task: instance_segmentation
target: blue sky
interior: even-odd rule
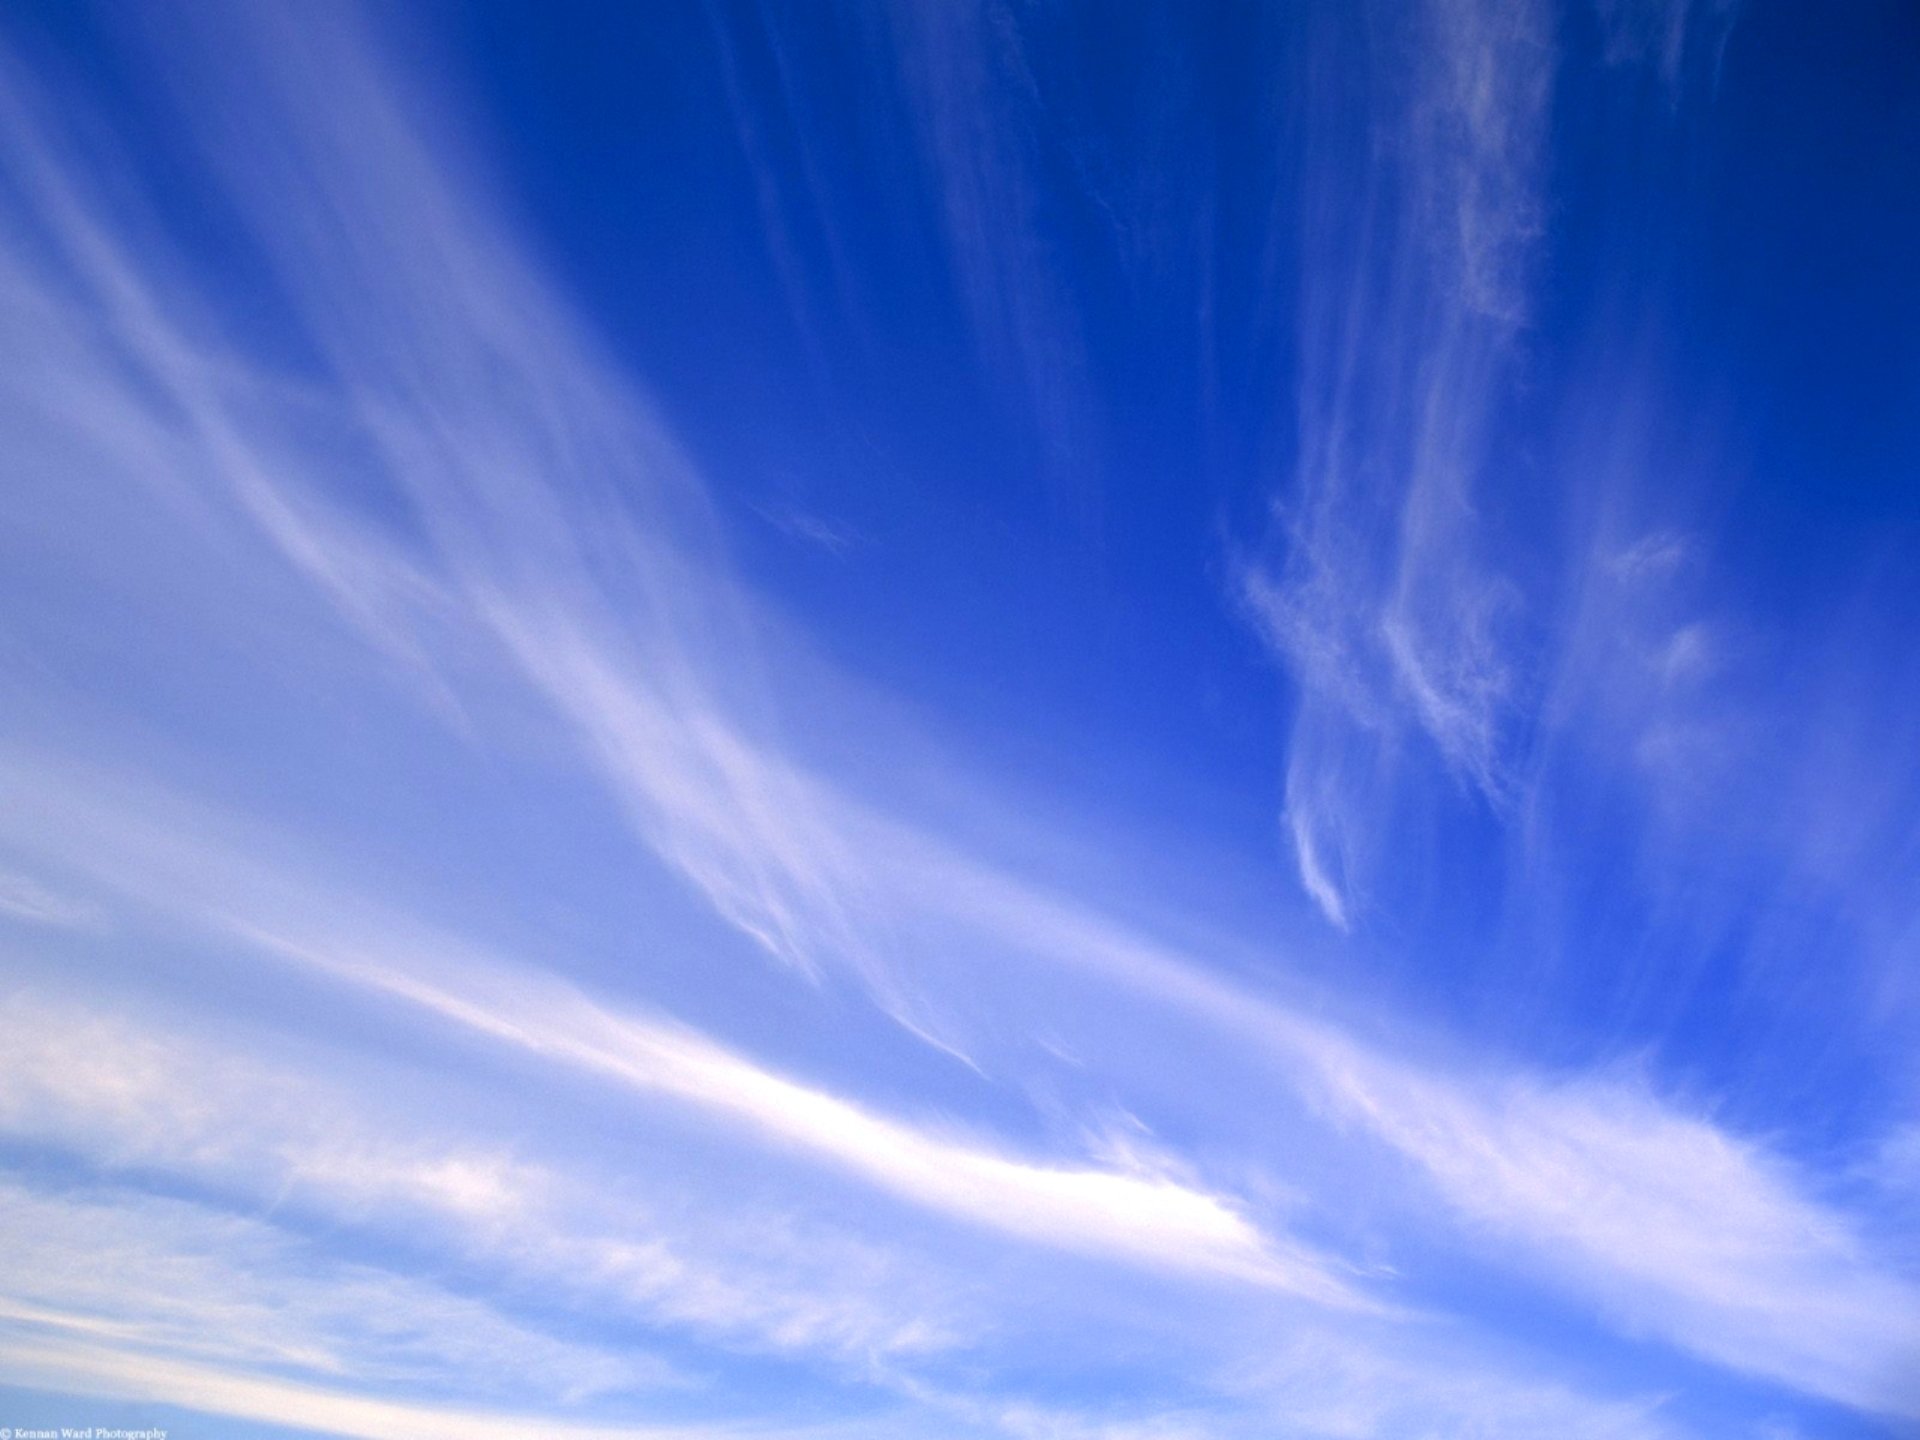
[[[1920,28],[1909,5],[1693,0],[1256,5],[710,4],[10,6],[0,25],[0,1242],[0,1426],[164,1426],[171,1434],[805,1440],[1844,1439],[1920,1432],[1920,569],[1920,199]]]

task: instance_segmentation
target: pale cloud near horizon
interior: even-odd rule
[[[558,1064],[606,1076],[644,1093],[666,1096],[813,1154],[914,1202],[1046,1243],[1291,1289],[1336,1304],[1360,1303],[1334,1270],[1303,1252],[1289,1255],[1221,1199],[1160,1176],[1035,1163],[904,1123],[762,1068],[684,1025],[606,1007],[537,966],[513,962],[297,877],[259,869],[196,830],[191,810],[181,805],[144,819],[73,807],[85,783],[68,771],[55,795],[40,794],[31,776],[52,766],[0,765],[13,807],[70,837],[63,863],[96,866],[95,883],[117,885],[150,906],[185,903],[184,918],[352,985],[362,987]]]
[[[1357,1123],[1421,1168],[1468,1221],[1526,1243],[1516,1262],[1715,1359],[1871,1408],[1909,1404],[1887,1388],[1914,1339],[1885,1321],[1915,1307],[1911,1288],[1877,1271],[1843,1217],[1799,1195],[1788,1168],[1753,1145],[1665,1105],[1633,1083],[1564,1089],[1522,1076],[1449,1077],[1370,1053],[1339,1034],[1204,975],[1190,960],[1044,901],[1028,900],[1026,942],[1046,948],[1047,932],[1105,983],[1136,990],[1240,1039],[1276,1046],[1298,1085],[1339,1123]],[[514,971],[460,943],[282,878],[250,881],[236,857],[221,858],[181,809],[155,828],[229,907],[207,917],[215,928],[548,1058],[733,1114],[918,1202],[1038,1239],[1199,1271],[1241,1275],[1345,1304],[1347,1283],[1285,1260],[1218,1200],[1153,1177],[1030,1167],[969,1145],[923,1135],[751,1066],[685,1030],[609,1013],[531,970]],[[164,872],[142,879],[140,843],[116,834],[112,815],[47,828],[76,836],[64,864],[88,853],[150,905],[181,890]],[[15,810],[38,815],[85,792],[70,774],[53,803],[10,786]],[[1794,1323],[1812,1307],[1826,1317],[1815,1340]],[[231,898],[281,895],[253,915]],[[302,932],[303,916],[327,915],[326,933]],[[1015,916],[1007,896],[990,913]],[[422,1176],[450,1173],[426,1160]]]
[[[432,1093],[420,1078],[322,1069],[284,1055],[271,1063],[179,1022],[110,1017],[79,1001],[18,996],[0,1009],[0,1032],[6,1039],[0,1122],[11,1137],[73,1151],[112,1174],[165,1173],[260,1217],[319,1217],[328,1223],[423,1232],[437,1249],[502,1270],[516,1286],[577,1294],[604,1310],[643,1316],[752,1350],[797,1351],[851,1358],[920,1353],[955,1343],[958,1331],[944,1299],[845,1239],[803,1232],[766,1247],[724,1224],[687,1225],[636,1191],[610,1208],[594,1175],[541,1156],[523,1137],[463,1134],[450,1139],[411,1111],[390,1115],[368,1098],[370,1092]],[[777,1237],[779,1218],[769,1213],[746,1225],[749,1233]],[[54,1292],[33,1293],[23,1271],[9,1293],[45,1304]]]

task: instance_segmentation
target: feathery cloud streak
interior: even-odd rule
[[[1422,1433],[1667,1433],[1645,1384],[1523,1383],[1471,1314],[1415,1318],[1459,1301],[1431,1258],[1512,1284],[1616,1365],[1647,1335],[1729,1371],[1868,1411],[1901,1413],[1915,1296],[1886,1217],[1822,1184],[1796,1140],[1673,1102],[1666,1080],[1572,1079],[1510,1055],[1463,1063],[1464,1036],[1391,1040],[1393,1000],[1314,996],[1264,939],[1230,947],[1280,975],[1229,982],[1221,955],[1151,939],[1134,898],[1023,874],[991,784],[959,765],[942,781],[975,804],[963,827],[892,775],[931,747],[809,648],[806,628],[737,578],[720,501],[647,399],[547,282],[450,137],[454,111],[364,45],[347,13],[236,12],[214,48],[199,13],[145,50],[189,139],[176,163],[231,219],[262,304],[238,309],[156,217],[22,85],[7,119],[9,323],[37,341],[5,393],[22,488],[10,505],[25,653],[0,858],[24,967],[51,977],[65,954],[123,987],[187,994],[241,962],[259,993],[325,997],[343,1042],[363,1015],[476,1086],[537,1074],[551,1134],[524,1159],[466,1116],[380,1131],[379,1078],[343,1064],[329,1124],[304,1130],[284,1105],[223,1150],[212,1121],[141,1150],[136,1133],[166,1093],[212,1088],[160,1059],[121,1106],[112,1066],[52,1088],[31,1068],[7,1076],[14,1131],[84,1170],[150,1170],[236,1197],[255,1162],[328,1213],[376,1216],[383,1236],[443,1225],[498,1284],[531,1284],[708,1344],[775,1350],[843,1387],[863,1355],[921,1423],[1013,1433]],[[1546,9],[1434,5],[1383,30],[1386,113],[1359,204],[1316,203],[1302,394],[1303,475],[1282,560],[1248,573],[1244,594],[1302,682],[1286,801],[1300,879],[1327,917],[1360,938],[1390,911],[1383,836],[1418,806],[1426,769],[1505,828],[1538,818],[1528,727],[1578,687],[1532,670],[1526,587],[1504,577],[1499,507],[1481,516],[1535,285],[1555,29]],[[581,1206],[576,1106],[646,1133],[655,1175],[625,1175],[657,1217],[676,1183],[709,1198],[749,1176],[861,1252],[890,1245],[902,1269],[837,1293],[817,1265],[730,1253]],[[968,230],[980,315],[1005,301],[1035,336],[1054,325],[1034,249]],[[1050,1299],[971,1294],[957,1325],[900,1274],[946,1275],[975,1262],[1043,1272]],[[1159,1392],[1097,1414],[1072,1406],[1101,1345],[1160,1354]],[[994,1331],[1046,1338],[1053,1398],[981,1381]],[[1660,673],[1680,687],[1718,654],[1719,630],[1671,634]],[[1661,549],[1628,524],[1584,579],[1656,568]],[[947,160],[979,99],[934,85]],[[789,968],[762,974],[665,879]],[[1245,1352],[1278,1331],[1301,1336],[1292,1365],[1261,1372]],[[1034,187],[1042,168],[1005,135],[985,162]],[[544,834],[587,871],[542,896]],[[122,595],[167,617],[158,634],[111,619]],[[107,1360],[73,1351],[74,1385],[109,1388]],[[848,979],[930,1050],[866,1020]],[[268,1393],[226,1389],[228,1413],[264,1414]],[[150,1393],[184,1394],[184,1373],[148,1371]],[[412,822],[432,861],[382,832]],[[340,1426],[408,1423],[348,1406]],[[1391,1386],[1402,1405],[1355,1404],[1366,1387]],[[1484,1389],[1439,1383],[1449,1369],[1486,1374]],[[1057,364],[1037,341],[1021,384]],[[328,864],[369,844],[354,881]],[[284,1093],[328,1088],[293,1066]],[[58,638],[95,623],[95,649]]]

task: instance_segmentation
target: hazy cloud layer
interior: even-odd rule
[[[489,116],[520,72],[473,35],[352,9],[216,6],[98,17],[93,75],[35,18],[10,28],[0,136],[0,320],[17,360],[0,383],[0,678],[0,1149],[0,1385],[35,1405],[96,1397],[364,1437],[456,1435],[1667,1437],[1920,1423],[1920,1280],[1913,1223],[1912,765],[1875,607],[1767,611],[1711,529],[1725,449],[1658,399],[1657,348],[1615,317],[1569,319],[1564,96],[1631,95],[1634,135],[1679,145],[1723,83],[1731,7],[1424,2],[1231,29],[1119,19],[1110,74],[1068,15],[718,6],[660,32],[689,47],[686,89],[634,87],[724,137],[661,194],[733,196],[812,393],[840,393],[846,432],[768,481],[752,447],[806,419],[748,406],[760,364],[744,341],[705,406],[687,398],[738,297],[705,295],[711,322],[645,333]],[[1225,499],[1183,518],[1206,554],[1175,584],[1128,524],[1167,525],[1152,404],[1188,383],[1215,427],[1240,419],[1279,460],[1236,476],[1258,519],[1221,543]],[[1123,652],[1137,710],[1073,692],[1102,636],[1163,633],[1178,655]],[[1148,705],[1237,647],[1249,658],[1169,735]],[[1068,625],[1052,545],[1077,526],[1096,574]],[[886,399],[955,371],[983,377],[943,420]],[[955,553],[978,561],[980,591],[1029,570],[1045,603],[948,592]],[[1186,163],[1129,140],[1132,113],[1192,128]],[[852,454],[874,471],[845,507],[811,492]],[[1215,762],[1224,709],[1261,738],[1252,762]],[[1012,640],[1058,625],[1087,643],[1036,662]],[[928,267],[894,318],[875,294],[911,259]],[[683,347],[685,373],[642,374],[652,344]],[[622,139],[666,174],[679,140]],[[1252,793],[1261,844],[1225,815]],[[667,227],[650,190],[627,223]]]

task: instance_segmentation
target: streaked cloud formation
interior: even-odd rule
[[[1799,492],[1742,452],[1770,371],[1712,376],[1716,318],[1673,299],[1718,216],[1679,177],[1726,161],[1702,135],[1765,81],[1730,7],[1424,2],[1273,17],[1116,11],[1106,48],[1069,12],[697,6],[634,30],[602,11],[473,15],[225,5],[10,16],[0,117],[0,310],[6,330],[0,644],[0,1147],[0,1422],[185,1415],[214,1435],[280,1425],[339,1435],[1237,1437],[1881,1435],[1920,1423],[1920,1236],[1914,1229],[1913,768],[1897,642],[1910,582],[1862,572],[1854,523],[1766,512]],[[1777,585],[1774,522],[1827,547],[1804,585]],[[1679,158],[1632,173],[1594,155],[1630,146]],[[1915,517],[1863,490],[1891,541]]]

